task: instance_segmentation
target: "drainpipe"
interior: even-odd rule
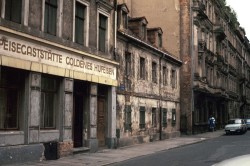
[[[114,0],[114,59],[117,60],[116,54],[117,42],[117,0]]]
[[[191,131],[193,134],[193,129],[194,119],[193,115],[194,111],[194,88],[193,90],[194,84],[194,67],[195,63],[194,62],[193,51],[194,45],[193,47],[194,39],[194,33],[193,26],[194,28],[193,19],[193,11],[192,9],[193,5],[193,1],[190,1],[190,16],[191,22],[190,26],[191,34],[190,50],[191,62],[191,117],[192,127]]]

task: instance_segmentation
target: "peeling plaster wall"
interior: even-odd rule
[[[160,60],[161,58],[150,50],[141,47],[130,41],[128,43],[122,40],[118,40],[117,47],[117,52],[119,56],[120,68],[118,72],[117,112],[117,128],[120,129],[120,135],[119,146],[124,146],[139,143],[147,142],[161,139],[160,138],[160,125],[161,121],[160,116],[160,108],[167,109],[167,127],[162,127],[162,139],[179,136],[180,109],[179,104],[180,95],[179,78],[179,68],[173,64],[166,60]],[[125,72],[125,52],[131,53],[131,66],[132,70],[129,76],[128,76],[131,81],[131,90],[124,89],[123,91],[120,87],[124,84]],[[132,131],[126,131],[124,125],[125,121],[125,105],[131,105],[131,113]],[[145,58],[146,67],[146,79],[142,81],[139,77],[139,71],[140,57]],[[162,81],[160,81],[160,74],[162,74],[162,69],[158,70],[163,66],[167,67],[168,71],[167,81],[167,85],[163,87]],[[140,112],[139,110],[141,106],[145,108],[145,129],[140,129]],[[172,85],[170,83],[170,73],[172,69],[175,69],[177,73],[176,88],[172,88]],[[157,63],[157,83],[152,83],[152,63],[153,61]],[[156,108],[156,120],[157,126],[152,128],[152,108]],[[172,109],[176,109],[176,124],[172,125]]]

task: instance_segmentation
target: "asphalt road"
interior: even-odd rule
[[[211,165],[230,158],[246,154],[250,154],[250,129],[248,132],[242,135],[224,135],[220,137],[212,139],[195,144],[168,150],[150,155],[140,157],[129,160],[115,164],[110,165],[113,166],[211,166]]]

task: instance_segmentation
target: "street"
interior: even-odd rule
[[[250,130],[246,134],[240,135],[224,135],[217,138],[212,139],[194,144],[186,146],[155,153],[153,154],[135,158],[130,160],[114,164],[111,164],[111,166],[151,166],[155,165],[160,166],[192,166],[196,165],[203,166],[208,166],[230,158],[246,154],[250,154]]]

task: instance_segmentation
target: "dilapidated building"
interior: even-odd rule
[[[180,75],[179,70],[182,62],[166,51],[163,47],[162,39],[163,33],[162,29],[159,27],[148,27],[148,22],[146,17],[138,17],[134,18],[129,16],[129,10],[126,4],[122,3],[117,5],[117,18],[118,22],[117,31],[117,45],[116,52],[117,58],[120,63],[117,79],[118,80],[117,95],[117,124],[118,146],[122,146],[164,139],[179,136],[180,122],[180,96],[179,77]]]
[[[104,146],[111,148],[115,146],[116,134],[116,102],[117,68],[119,64],[113,59],[114,43],[114,5],[113,1],[95,0],[0,0],[0,6],[0,110],[0,163],[5,164],[24,161],[39,160],[44,155],[46,159],[57,158],[71,154],[75,151],[85,148],[93,152]]]
[[[158,0],[153,1],[149,0],[119,0],[128,4],[132,18],[133,17],[145,16],[150,24],[147,24],[161,27],[164,32],[163,39],[163,46],[175,56],[179,58],[183,63],[180,69],[180,128],[181,131],[188,134],[207,131],[207,121],[210,115],[215,116],[218,128],[222,128],[229,118],[236,117],[244,118],[249,116],[249,59],[249,41],[245,35],[244,29],[240,27],[236,17],[230,7],[226,6],[225,0],[174,0],[172,1]]]

